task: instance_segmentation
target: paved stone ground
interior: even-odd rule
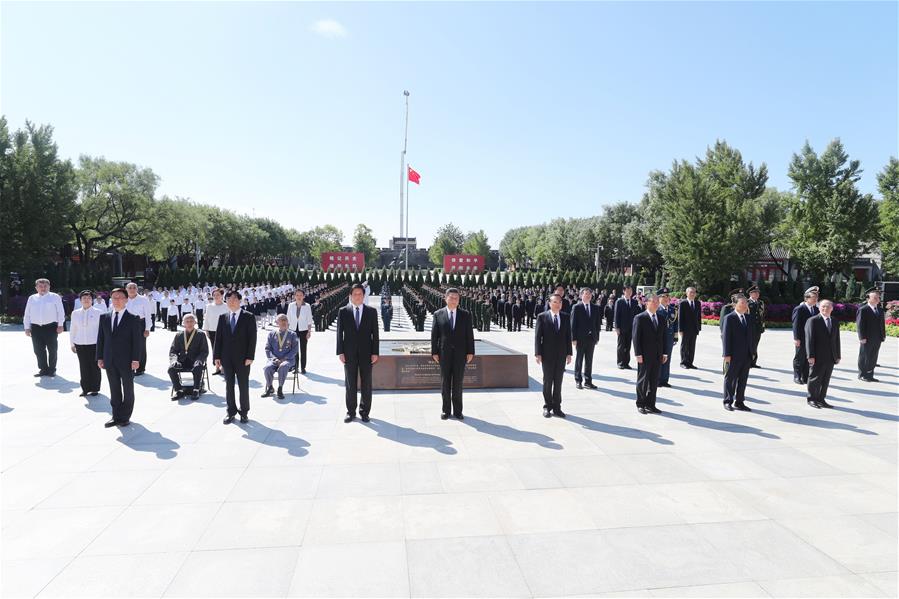
[[[19,327],[2,330],[0,435],[2,439],[2,595],[7,596],[552,596],[597,595],[672,596],[897,596],[897,342],[890,339],[881,353],[880,384],[860,384],[855,377],[856,336],[843,333],[844,362],[835,372],[830,400],[836,411],[807,408],[802,388],[791,383],[789,332],[769,331],[762,339],[762,370],[752,370],[748,392],[752,414],[722,410],[718,331],[708,326],[699,339],[696,371],[673,370],[673,388],[660,391],[661,415],[638,415],[633,403],[635,372],[614,369],[614,335],[603,333],[596,356],[598,391],[577,391],[569,374],[562,398],[568,420],[542,418],[538,366],[530,359],[531,389],[466,392],[464,422],[439,420],[440,402],[437,392],[376,392],[371,423],[343,424],[342,370],[334,354],[333,332],[314,334],[310,344],[309,375],[300,379],[300,391],[284,400],[261,399],[261,361],[253,367],[251,423],[224,427],[223,382],[214,378],[214,392],[195,403],[170,401],[165,366],[171,332],[156,332],[150,337],[148,373],[139,379],[132,427],[104,430],[109,408],[105,393],[89,400],[78,397],[76,357],[63,350],[57,378],[37,381],[30,343]],[[533,335],[496,332],[479,336],[530,354]],[[403,330],[390,336],[427,335]]]

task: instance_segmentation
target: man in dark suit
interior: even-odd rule
[[[701,303],[697,298],[697,293],[695,287],[687,287],[686,292],[686,299],[678,303],[678,332],[681,345],[681,368],[695,369],[694,360],[696,339],[702,327],[702,310]]]
[[[809,366],[806,353],[804,328],[807,320],[818,313],[817,303],[819,287],[811,287],[804,292],[804,302],[793,308],[791,319],[794,344],[795,349],[793,362],[794,376],[794,382],[798,384],[808,384]]]
[[[549,309],[537,316],[535,330],[535,355],[537,363],[542,365],[543,377],[544,417],[548,418],[552,415],[565,418],[565,414],[561,411],[561,387],[565,366],[571,363],[572,351],[571,331],[568,314],[562,311],[562,297],[554,293],[549,299]]]
[[[368,422],[372,398],[372,368],[379,358],[379,335],[377,317],[377,311],[373,307],[364,305],[365,290],[362,284],[354,284],[351,290],[350,303],[339,310],[337,320],[336,343],[336,352],[344,366],[347,414],[343,422],[348,423],[355,419],[357,407],[357,378],[361,383],[361,402],[358,406],[360,416],[363,422]]]
[[[879,382],[874,377],[874,369],[877,364],[880,346],[886,338],[885,315],[879,304],[881,299],[880,292],[876,287],[866,291],[866,303],[858,309],[856,319],[857,332],[860,344],[858,361],[859,379],[868,382]]]
[[[442,390],[442,408],[441,419],[446,420],[450,415],[463,420],[463,385],[465,365],[473,360],[475,352],[473,329],[471,314],[466,310],[458,307],[460,298],[459,290],[452,287],[445,292],[445,306],[434,313],[431,335],[431,351],[432,359],[439,364],[441,372]]]
[[[667,362],[669,356],[664,353],[664,337],[666,324],[657,313],[659,302],[658,296],[654,292],[647,297],[645,306],[646,310],[633,317],[631,336],[638,368],[638,375],[636,389],[638,411],[642,414],[652,413],[657,414],[662,412],[656,406],[656,397],[661,365]]]
[[[134,407],[134,372],[139,368],[143,347],[144,323],[142,319],[126,310],[127,294],[121,287],[111,290],[110,297],[113,310],[106,314],[101,315],[97,343],[97,361],[100,368],[105,369],[110,386],[110,402],[112,410],[112,419],[105,423],[106,428],[114,426],[128,426]]]
[[[734,298],[734,310],[726,315],[721,325],[722,329],[721,335],[723,348],[722,352],[724,361],[724,408],[728,411],[752,411],[745,403],[745,393],[752,356],[751,339],[752,335],[748,301],[744,295],[738,293]]]
[[[839,325],[831,317],[833,306],[831,300],[821,300],[818,305],[820,313],[808,319],[805,325],[805,346],[807,351],[810,368],[807,403],[814,408],[834,408],[826,400],[827,390],[834,366],[839,363],[841,358]]]
[[[580,293],[582,301],[573,306],[571,316],[572,340],[576,349],[574,373],[577,388],[581,389],[585,386],[590,389],[597,389],[592,380],[592,366],[594,350],[599,338],[600,330],[600,307],[592,304],[592,291],[585,286]]]
[[[250,408],[249,395],[249,379],[250,367],[254,360],[257,336],[256,317],[251,313],[240,308],[242,297],[238,291],[233,290],[226,293],[226,302],[229,310],[220,316],[216,331],[213,355],[216,368],[224,371],[226,387],[227,414],[222,423],[229,424],[233,422],[235,415],[240,414],[240,422],[244,423],[248,422],[248,412]],[[238,384],[240,405],[239,410],[235,399],[235,378]]]
[[[637,300],[633,298],[633,289],[629,285],[624,287],[623,296],[616,301],[614,312],[614,329],[617,335],[617,363],[619,369],[631,369],[630,362],[630,351],[632,339],[633,319],[640,310]]]

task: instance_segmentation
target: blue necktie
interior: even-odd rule
[[[360,327],[361,320],[360,315],[360,310],[358,306],[355,309],[355,323],[357,331]]]
[[[235,332],[236,326],[236,314],[232,313],[230,326],[232,334]]]
[[[450,313],[450,320],[451,330],[454,330],[454,313],[452,310]]]
[[[557,333],[559,330],[559,322],[558,315],[555,315],[553,316],[554,320],[554,326]]]
[[[112,332],[116,332],[115,331],[118,325],[119,316],[119,312],[116,312],[113,325]]]

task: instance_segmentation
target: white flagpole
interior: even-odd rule
[[[405,268],[407,271],[409,267],[408,262],[409,240],[408,234],[409,232],[408,228],[409,210],[409,177],[408,168],[407,166],[406,187],[406,211],[405,218],[406,216],[405,231],[405,248],[406,252],[405,263]]]
[[[407,179],[407,170],[405,164],[405,159],[407,151],[408,119],[409,99],[410,93],[404,90],[405,102],[405,117],[404,140],[404,146],[401,155],[401,168],[400,191],[400,235],[404,237],[404,202],[403,193],[404,179]],[[408,250],[408,244],[405,244],[406,249]]]

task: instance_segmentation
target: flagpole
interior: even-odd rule
[[[409,240],[408,234],[409,232],[408,228],[409,210],[409,182],[408,169],[405,183],[406,185],[406,210],[405,217],[406,215],[405,234],[405,247],[406,251],[405,262],[405,268],[407,271],[409,267],[408,262]]]
[[[404,146],[401,155],[401,167],[400,190],[400,233],[401,237],[405,237],[404,230],[404,202],[403,191],[404,179],[407,179],[407,173],[405,164],[405,160],[407,149],[408,121],[409,97],[410,93],[404,89],[405,103],[405,117],[404,140]],[[404,247],[408,253],[408,243],[404,242]]]

